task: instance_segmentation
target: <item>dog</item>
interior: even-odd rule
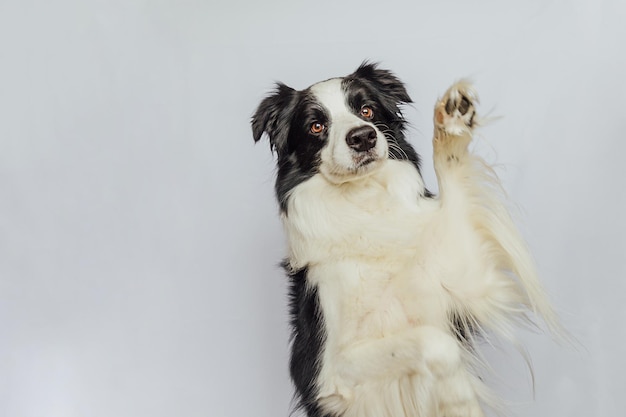
[[[560,323],[539,282],[530,255],[511,218],[497,178],[491,166],[468,149],[479,120],[476,114],[477,96],[469,81],[454,83],[436,103],[434,113],[433,160],[439,187],[438,196],[428,191],[421,176],[420,157],[406,139],[407,122],[401,110],[412,101],[403,83],[391,72],[366,61],[349,76],[321,81],[300,92],[281,83],[259,104],[251,122],[255,143],[266,134],[277,159],[275,191],[289,249],[283,265],[290,282],[291,353],[290,374],[296,390],[297,405],[310,417],[483,417],[485,408],[495,403],[476,370],[481,361],[477,346],[483,337],[496,336],[513,341],[515,324],[541,318],[546,328],[559,334]]]

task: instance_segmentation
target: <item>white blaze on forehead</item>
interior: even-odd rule
[[[327,111],[329,111],[331,116],[346,112],[350,112],[346,102],[346,98],[342,86],[342,78],[335,78],[312,85],[310,91],[317,99],[320,104],[325,107]]]
[[[359,117],[349,108],[342,84],[343,78],[336,78],[318,83],[310,87],[310,92],[324,109],[328,116],[327,135],[327,143],[320,155],[321,162],[319,171],[332,182],[339,183],[360,177],[380,166],[380,162],[386,159],[388,147],[384,135],[376,128],[374,124]],[[368,125],[375,129],[377,136],[376,145],[364,156],[363,152],[356,151],[347,144],[346,138],[350,131],[359,127]],[[365,165],[361,164],[365,156],[372,159]]]

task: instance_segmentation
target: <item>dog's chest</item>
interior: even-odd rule
[[[424,224],[428,222],[429,210],[427,202],[419,195],[424,191],[420,176],[410,164],[392,161],[376,176],[362,183],[362,188],[340,189],[316,178],[294,193],[289,216],[285,221],[290,247],[290,261],[294,267],[307,266],[309,270],[308,280],[317,287],[326,323],[332,333],[351,339],[365,337],[381,337],[419,323],[433,321],[432,315],[439,316],[438,297],[433,292],[438,287],[428,280],[431,275],[423,269],[422,253],[429,240],[424,234]]]
[[[419,265],[410,262],[400,265],[352,260],[346,260],[334,264],[312,269],[311,277],[318,289],[323,310],[325,314],[325,321],[334,334],[345,340],[387,336],[416,325],[428,323],[439,323],[445,314],[445,305],[441,287],[432,282]]]
[[[398,331],[419,319],[419,313],[415,308],[415,292],[411,280],[401,274],[370,270],[366,270],[354,280],[347,278],[349,282],[342,297],[345,308],[348,313],[345,318],[349,322],[343,325],[348,328],[353,326],[356,338],[367,337],[381,337]]]

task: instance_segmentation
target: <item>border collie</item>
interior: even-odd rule
[[[514,324],[529,320],[528,313],[542,318],[548,329],[559,333],[559,323],[539,284],[530,254],[512,222],[492,168],[467,149],[478,121],[475,111],[477,97],[469,82],[455,83],[436,103],[434,113],[434,164],[440,191],[436,197],[427,190],[420,174],[420,157],[405,138],[406,121],[400,109],[411,100],[402,82],[390,72],[365,62],[352,75],[322,81],[300,92],[280,83],[260,104],[252,119],[253,138],[258,142],[265,132],[277,157],[276,194],[288,242],[288,253],[283,265],[290,279],[290,308],[292,335],[290,371],[299,405],[311,417],[483,417],[483,405],[492,405],[491,396],[474,372],[480,358],[476,348],[478,336],[496,335],[512,341]]]

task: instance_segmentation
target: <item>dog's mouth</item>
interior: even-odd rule
[[[357,155],[354,157],[354,161],[355,167],[357,170],[373,163],[374,162],[378,161],[380,158],[374,154],[372,154],[368,152],[367,154],[361,154]]]
[[[371,154],[361,154],[353,156],[353,165],[350,167],[335,167],[335,169],[326,170],[322,170],[322,172],[327,179],[334,183],[339,184],[356,180],[367,176],[376,171],[379,166],[383,163],[386,158]]]
[[[381,156],[376,154],[376,152],[368,152],[356,155],[352,158],[354,163],[349,175],[356,179],[366,176],[376,171],[386,159],[387,159],[385,155]]]

